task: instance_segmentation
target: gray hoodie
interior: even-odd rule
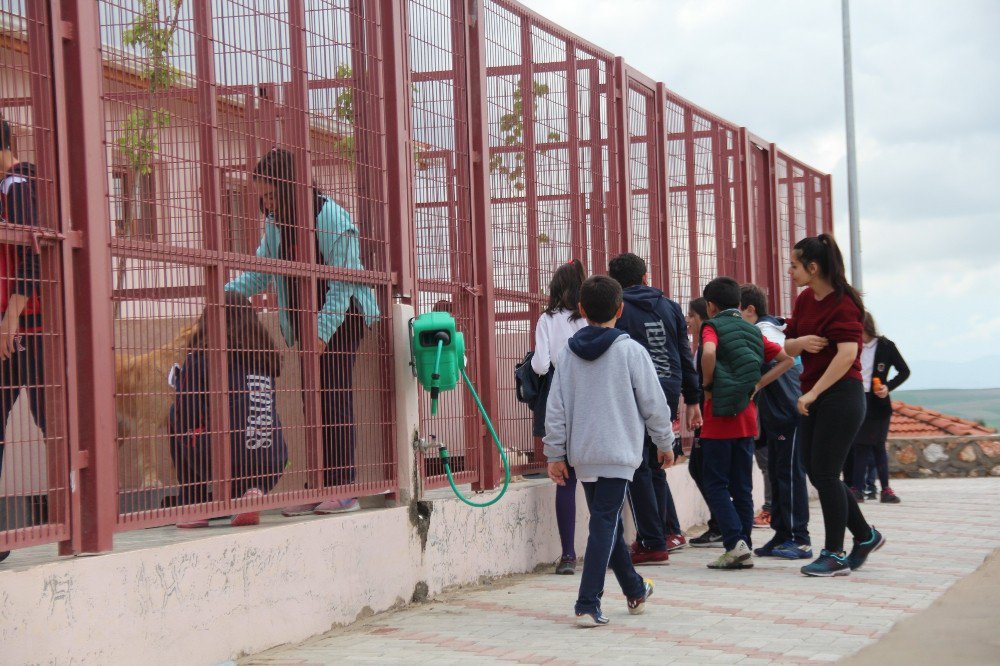
[[[648,352],[621,330],[589,326],[573,335],[557,360],[547,405],[544,444],[544,452],[549,462],[567,461],[574,468],[579,478],[617,478],[631,480],[641,461],[644,437],[647,430],[656,446],[663,451],[670,451],[674,440],[670,411]]]

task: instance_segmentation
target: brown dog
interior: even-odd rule
[[[167,382],[167,377],[173,365],[183,362],[190,341],[198,326],[194,324],[183,329],[173,340],[150,352],[138,356],[119,351],[115,356],[117,424],[119,455],[125,455],[124,446],[127,439],[132,438],[142,479],[142,488],[153,488],[161,486],[156,459],[157,439],[168,432],[169,411],[174,399],[174,391]]]

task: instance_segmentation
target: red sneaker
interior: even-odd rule
[[[260,522],[260,513],[256,511],[236,514],[231,520],[231,527],[238,527],[258,525]],[[243,495],[241,499],[258,499],[263,497],[262,491],[256,488],[251,488]]]
[[[754,518],[753,525],[754,528],[766,528],[770,527],[771,519],[771,512],[762,509]]]
[[[669,557],[669,553],[666,549],[662,550],[655,550],[646,548],[637,542],[632,545],[631,552],[631,558],[633,565],[663,565],[668,564]]]
[[[666,549],[669,553],[683,548],[688,544],[685,536],[681,534],[668,534],[666,537]]]

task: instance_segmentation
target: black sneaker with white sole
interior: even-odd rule
[[[816,560],[809,564],[802,567],[800,570],[804,575],[814,577],[827,577],[846,576],[851,573],[851,568],[848,563],[848,558],[843,554],[836,554],[824,549]]]
[[[711,547],[724,548],[723,535],[719,532],[708,530],[700,536],[689,539],[688,544],[693,547],[698,548],[704,548]]]

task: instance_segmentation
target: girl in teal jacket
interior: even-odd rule
[[[317,336],[321,347],[320,374],[323,432],[324,486],[338,486],[353,483],[355,478],[355,430],[353,414],[353,369],[363,335],[379,318],[380,312],[374,290],[367,284],[337,280],[318,280],[318,302],[320,306],[315,328],[302,334],[296,314],[302,307],[301,289],[309,284],[309,280],[248,270],[226,284],[226,290],[250,297],[273,287],[277,296],[281,334],[290,348],[301,340],[300,334]],[[289,151],[275,148],[259,160],[252,175],[262,211],[266,216],[263,236],[255,255],[261,257],[295,260],[305,254],[296,252],[296,223],[299,219],[295,204],[295,180],[293,156]],[[359,232],[347,211],[314,188],[312,200],[312,212],[315,218],[317,260],[329,266],[365,270],[360,258]],[[336,513],[358,509],[357,499],[324,501],[287,509],[284,515],[300,515],[306,513]]]

